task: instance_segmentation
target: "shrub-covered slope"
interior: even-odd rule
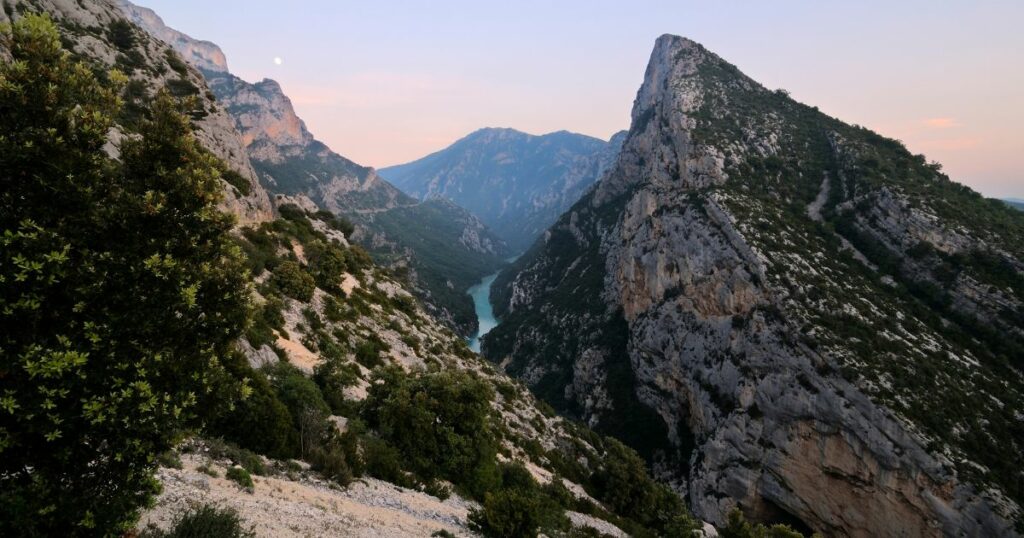
[[[558,408],[620,437],[653,457],[658,467],[682,480],[696,514],[719,524],[733,505],[763,520],[791,519],[832,535],[925,535],[930,533],[1008,535],[1020,524],[1021,470],[1014,462],[1024,446],[1021,360],[1024,355],[1024,216],[998,201],[986,199],[943,175],[939,166],[909,152],[898,142],[841,122],[752,81],[722,59],[687,39],[665,36],[658,40],[633,108],[633,123],[616,164],[599,184],[558,221],[530,251],[499,277],[493,296],[502,324],[484,339],[483,353],[522,379]]]

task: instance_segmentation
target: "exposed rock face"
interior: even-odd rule
[[[120,0],[120,5],[131,21],[158,39],[170,45],[181,54],[185,60],[200,69],[219,72],[228,72],[226,57],[218,45],[207,41],[197,40],[165,25],[162,19],[151,9],[135,5],[125,0]]]
[[[521,260],[500,276],[493,297],[503,322],[483,340],[483,353],[525,380],[558,408],[648,450],[659,469],[682,485],[697,516],[719,524],[734,505],[762,521],[794,521],[831,536],[1014,536],[1021,517],[1020,468],[1010,463],[1024,446],[1020,360],[1024,271],[1020,234],[1024,218],[953,183],[895,142],[842,123],[759,85],[695,42],[672,36],[659,38],[633,109],[633,125],[614,166]],[[998,339],[983,329],[997,327]]]
[[[110,40],[108,31],[114,22],[126,20],[118,4],[113,0],[100,0],[92,2],[77,2],[65,0],[41,0],[37,1],[11,0],[6,3],[16,18],[20,13],[42,11],[51,15],[78,56],[107,68],[118,68],[143,89],[126,106],[141,105],[159,90],[172,84],[193,92],[199,103],[193,115],[196,136],[205,148],[222,160],[248,184],[247,195],[225,182],[224,209],[236,215],[242,224],[269,220],[273,215],[269,199],[265,190],[259,184],[232,120],[224,110],[216,106],[207,91],[204,79],[195,69],[176,69],[168,55],[170,47],[140,31],[134,33],[130,47],[120,48]],[[0,23],[9,21],[5,10],[0,16]],[[112,141],[123,135],[123,131],[116,131]],[[110,151],[117,155],[116,144],[111,144]],[[124,129],[131,131],[131,125],[124,125]]]
[[[474,132],[445,149],[407,164],[382,169],[381,174],[407,193],[424,200],[437,197],[448,198],[477,215],[516,251],[523,251],[589,188],[614,161],[625,135],[625,131],[615,134],[608,143],[591,137],[563,131],[537,136],[510,129],[485,128]]]

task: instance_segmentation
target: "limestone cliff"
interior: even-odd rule
[[[1015,462],[1024,446],[1021,370],[1024,284],[1023,216],[954,183],[899,143],[842,123],[789,98],[785,92],[767,90],[694,41],[665,35],[656,44],[633,109],[633,123],[617,161],[597,187],[567,212],[523,258],[500,276],[493,295],[502,324],[484,339],[484,353],[523,379],[558,408],[625,439],[649,455],[657,468],[687,494],[696,515],[719,524],[734,505],[759,520],[789,522],[837,536],[1015,536],[1021,523],[1021,471]]]

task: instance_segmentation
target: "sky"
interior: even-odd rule
[[[312,133],[339,153],[363,165],[381,167],[411,161],[442,148],[480,127],[510,127],[535,134],[565,129],[605,139],[629,125],[629,113],[655,39],[666,32],[695,39],[769,88],[784,88],[795,98],[849,123],[859,124],[903,141],[911,151],[941,163],[949,176],[990,196],[1024,198],[1024,1],[1010,1],[795,1],[517,0],[513,1],[463,0],[406,1],[294,0],[289,2],[254,0],[136,0],[158,12],[169,26],[222,46],[232,72],[246,80],[277,79]]]

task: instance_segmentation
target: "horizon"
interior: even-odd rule
[[[1024,49],[1024,38],[1012,23],[1024,14],[1024,6],[1000,2],[942,6],[941,11],[925,1],[889,7],[878,0],[849,7],[790,1],[781,4],[714,7],[649,0],[627,7],[608,2],[547,5],[532,1],[512,6],[492,6],[457,0],[432,5],[372,6],[314,0],[302,3],[305,9],[284,10],[267,2],[226,1],[211,5],[192,0],[140,0],[138,4],[155,10],[167,25],[195,38],[214,42],[224,50],[231,73],[251,82],[269,78],[279,82],[313,135],[338,153],[362,165],[378,169],[410,162],[441,150],[480,128],[509,128],[537,136],[563,130],[605,140],[629,126],[629,113],[656,37],[668,33],[694,39],[766,87],[787,89],[793,98],[849,124],[857,124],[904,143],[910,151],[942,164],[949,177],[993,198],[1024,198],[1019,155],[1024,154],[1024,138],[1016,128],[1024,121],[1024,72],[1000,67],[1013,65]]]

